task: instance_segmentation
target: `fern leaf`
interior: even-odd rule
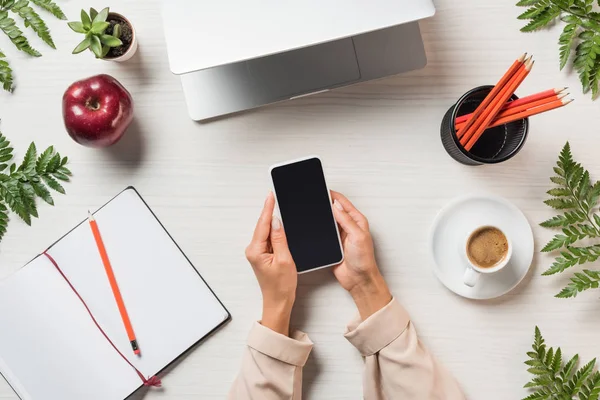
[[[597,359],[593,359],[578,370],[573,376],[569,382],[565,385],[571,393],[573,395],[577,394],[587,378],[591,375]]]
[[[578,27],[576,24],[567,24],[559,38],[560,54],[560,70],[562,70],[565,66],[570,57],[572,45],[574,40],[577,35]]]
[[[528,9],[517,17],[517,19],[524,20],[531,20],[535,19],[538,15],[547,10],[547,7],[542,7],[536,6]]]
[[[25,27],[31,27],[36,34],[47,44],[54,49],[56,49],[56,47],[46,24],[36,12],[28,5],[30,0],[19,0],[11,9],[11,11],[16,12],[24,21]]]
[[[13,90],[13,81],[12,70],[8,62],[4,60],[5,56],[0,50],[0,83],[5,91],[12,92]]]
[[[48,186],[49,187],[54,190],[62,194],[65,194],[65,191],[61,184],[55,179],[51,176],[47,175],[43,175],[42,178]]]
[[[35,145],[36,144],[32,142],[29,147],[24,157],[23,161],[18,170],[23,172],[28,175],[29,175],[35,172],[37,155],[37,150]]]
[[[36,196],[35,192],[31,184],[27,183],[22,183],[19,187],[21,198],[26,211],[30,216],[37,218],[39,217],[35,200]]]
[[[8,16],[8,11],[0,11],[0,28],[9,38],[18,49],[26,53],[35,57],[40,57],[42,53],[40,53],[32,47],[26,37],[24,37],[22,32],[16,25],[14,20]]]
[[[548,252],[559,249],[565,247],[574,243],[578,239],[566,235],[560,234],[556,234],[553,239],[544,246],[541,251],[544,252]]]
[[[594,372],[596,358],[574,372],[579,360],[578,354],[574,356],[563,366],[563,355],[560,346],[555,350],[551,347],[546,350],[546,345],[538,327],[536,325],[534,342],[532,346],[533,350],[527,353],[529,358],[525,363],[534,367],[527,370],[535,376],[523,387],[535,390],[523,400],[569,400],[577,398],[581,400],[597,400],[600,395],[600,372]]]
[[[51,0],[30,0],[32,3],[45,10],[51,13],[56,17],[62,20],[66,20],[67,18],[66,16],[58,5]]]
[[[548,228],[561,227],[566,227],[570,225],[583,222],[587,220],[587,214],[579,210],[574,210],[572,211],[567,211],[562,215],[558,215],[552,218],[541,223],[540,226]]]
[[[4,198],[9,208],[21,218],[27,225],[31,225],[31,218],[23,201],[21,197],[21,193],[17,181],[8,181],[4,187]]]
[[[560,210],[573,209],[577,207],[577,203],[573,200],[569,199],[557,198],[550,198],[552,199],[545,200],[544,203],[549,206],[555,209]]]
[[[534,17],[531,20],[528,24],[521,29],[522,32],[531,32],[545,27],[551,23],[555,19],[560,16],[561,11],[559,8],[547,6]]]
[[[10,142],[0,131],[0,156],[10,156],[10,158],[4,158],[5,161],[9,161],[12,159],[13,153],[13,149],[10,144]]]
[[[570,283],[558,293],[555,297],[560,298],[567,298],[576,297],[578,293],[582,292],[589,289],[596,288],[600,287],[600,272],[598,271],[584,270],[582,275],[579,273],[572,277]]]
[[[45,150],[39,157],[37,160],[36,165],[36,170],[38,174],[43,174],[47,172],[48,165],[54,154],[54,150],[53,146],[51,146]]]
[[[523,7],[526,6],[532,6],[541,3],[541,0],[521,0],[515,5]]]
[[[39,182],[33,182],[31,183],[36,195],[42,199],[42,200],[51,205],[54,205],[54,201],[49,190],[45,187],[43,183]]]
[[[6,206],[2,203],[0,203],[0,242],[7,231],[8,221],[9,220],[8,215],[8,210]]]

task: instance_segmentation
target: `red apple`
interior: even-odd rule
[[[133,101],[129,92],[114,78],[105,74],[101,74],[73,83],[66,91],[63,97],[63,116],[66,129],[69,134],[77,143],[91,147],[107,147],[117,142],[123,135],[133,119]]]

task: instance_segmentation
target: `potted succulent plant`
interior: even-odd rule
[[[69,27],[74,31],[85,35],[84,40],[73,50],[73,54],[78,54],[88,49],[95,54],[96,58],[113,61],[122,62],[131,58],[136,52],[138,45],[136,34],[133,26],[127,18],[120,14],[111,12],[108,7],[99,12],[91,8],[89,14],[84,10],[81,11],[81,21],[68,22]]]

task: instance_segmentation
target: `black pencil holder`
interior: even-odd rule
[[[512,122],[492,128],[486,130],[470,151],[465,150],[456,135],[455,120],[460,116],[474,112],[494,86],[480,86],[465,93],[446,113],[441,123],[441,139],[444,147],[450,156],[460,163],[473,166],[500,163],[511,158],[519,152],[526,140],[529,128],[529,122],[528,118]],[[518,96],[514,95],[510,99],[517,100]]]

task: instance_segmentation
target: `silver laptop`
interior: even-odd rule
[[[431,0],[382,0],[371,2],[360,0],[254,0],[222,0],[210,3],[196,0],[163,0],[163,16],[171,70],[181,78],[190,117],[195,120],[205,120],[279,101],[297,98],[358,82],[379,78],[420,68],[426,65],[426,57],[417,21],[433,15],[435,11]]]

